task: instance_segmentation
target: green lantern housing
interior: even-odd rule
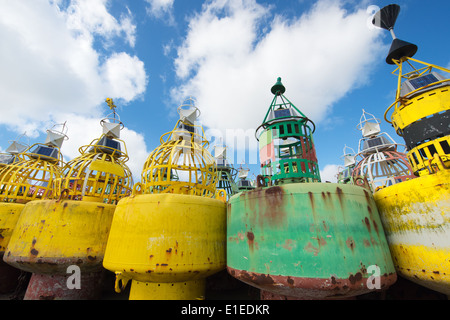
[[[285,88],[281,82],[281,78],[278,78],[276,84],[272,86],[271,91],[274,95],[271,105],[262,123],[256,131],[256,137],[259,142],[259,146],[261,167],[261,173],[265,180],[270,180],[273,184],[277,185],[285,183],[304,182],[320,182],[320,175],[316,153],[312,135],[315,130],[315,124],[309,119],[284,96]]]

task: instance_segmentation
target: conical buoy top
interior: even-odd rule
[[[386,6],[377,12],[374,16],[372,22],[374,25],[387,30],[391,30],[394,26],[400,11],[400,6],[396,4],[391,4]]]
[[[271,91],[274,95],[277,95],[284,94],[284,93],[286,90],[284,86],[281,82],[281,77],[278,77],[277,80],[276,84],[272,86]]]
[[[389,64],[394,64],[393,59],[398,60],[402,58],[403,57],[413,57],[417,51],[418,49],[417,45],[395,38],[392,43],[387,57],[386,58],[386,62]]]

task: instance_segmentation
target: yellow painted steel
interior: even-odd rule
[[[128,157],[125,143],[121,140],[115,138],[115,140],[120,141],[125,149],[121,151],[102,145],[97,144],[104,136],[103,134],[100,138],[94,140],[88,145],[79,148],[80,155],[67,163],[64,170],[64,178],[56,179],[54,183],[55,192],[53,198],[58,199],[63,193],[68,199],[115,204],[122,198],[130,195],[133,182],[131,172],[126,164]]]
[[[16,225],[6,250],[4,260],[9,264],[15,267],[32,273],[52,275],[67,275],[67,266],[74,265],[79,266],[82,273],[97,272],[102,271],[102,261],[111,224],[117,202],[131,193],[132,183],[131,171],[125,163],[128,159],[125,143],[118,139],[118,132],[111,133],[107,130],[119,128],[122,123],[114,118],[112,123],[102,120],[101,124],[106,127],[107,134],[103,134],[88,145],[79,148],[80,155],[67,163],[61,171],[60,175],[48,181],[47,187],[53,192],[45,194],[45,200],[27,202]]]
[[[10,240],[13,231],[16,225],[19,218],[20,214],[23,209],[25,205],[16,203],[4,203],[0,202],[0,257],[2,257]]]
[[[204,136],[203,127],[193,124],[200,112],[193,104],[194,100],[190,97],[179,107],[180,119],[171,132],[164,134],[161,138],[161,143],[148,157],[143,169],[140,183],[134,186],[132,195],[119,201],[114,215],[103,264],[105,268],[116,273],[116,291],[120,292],[129,280],[133,280],[129,298],[138,300],[151,299],[204,299],[205,278],[226,268],[226,194],[222,189],[216,193],[217,170],[215,160],[207,149],[209,143]]]
[[[207,149],[209,143],[205,138],[202,126],[186,124],[196,131],[190,132],[179,128],[182,124],[186,125],[183,121],[179,120],[172,131],[163,135],[160,140],[161,144],[150,154],[145,163],[142,173],[142,189],[144,193],[170,193],[189,194],[199,196],[213,197],[215,193],[217,176],[215,160]]]
[[[31,149],[36,147],[40,144],[35,144],[25,150],[17,156],[18,161],[2,167],[0,171],[0,256],[3,255],[10,241],[11,237],[20,215],[26,204],[31,201],[41,199],[53,193],[52,184],[55,179],[61,178],[62,174],[62,157],[58,148],[58,158],[51,159],[41,158],[40,155],[30,152]]]
[[[439,170],[433,174],[429,174],[382,189],[374,193],[374,198],[380,213],[395,266],[399,273],[410,280],[434,290],[450,295],[450,170]]]
[[[413,171],[417,173],[420,176],[428,174],[432,174],[438,170],[450,169],[450,154],[446,154],[442,146],[444,141],[450,146],[450,136],[445,136],[422,144],[410,150],[407,155],[409,163],[412,164]],[[438,153],[431,154],[430,149],[431,151],[430,145]]]
[[[204,295],[204,282],[200,280],[225,268],[226,264],[226,205],[223,200],[187,195],[167,194],[143,194],[126,198],[119,202],[114,217],[103,264],[105,268],[116,272],[118,284],[116,288],[120,292],[119,281],[126,282],[132,278],[133,282],[130,294],[130,299],[202,299]],[[185,282],[188,289],[181,292],[173,290],[172,286],[183,287]],[[135,285],[134,281],[154,283],[149,285],[139,284]]]
[[[115,205],[100,203],[93,204],[89,202],[68,200],[41,200],[29,202],[22,211],[5,253],[4,260],[9,264],[26,271],[46,274],[61,273],[66,274],[68,265],[78,265],[84,272],[97,271],[101,265],[111,222],[114,214]]]
[[[131,285],[130,296],[130,300],[144,300],[153,297],[157,300],[186,300],[201,299],[203,298],[206,279],[199,279],[183,282],[166,283],[162,282],[160,283],[152,282],[145,282],[133,281]]]
[[[8,166],[0,172],[0,201],[22,203],[34,200],[43,199],[52,195],[53,190],[52,185],[54,179],[61,178],[63,174],[62,169],[62,158],[51,160],[43,158],[39,155],[25,151],[22,156],[25,160],[19,162]],[[37,144],[30,147],[28,150],[38,145]]]
[[[442,67],[421,61],[409,57],[405,57],[399,60],[392,59],[398,68],[393,71],[393,75],[398,71],[398,87],[395,101],[386,109],[384,117],[387,122],[392,124],[397,132],[414,122],[430,115],[450,109],[450,84],[448,79],[436,82],[419,88],[411,92],[404,96],[400,96],[401,80],[419,76],[431,71],[433,68],[441,70],[446,72],[450,72],[450,70]],[[426,66],[420,69],[414,69],[414,71],[407,73],[403,73],[403,63],[413,61]],[[427,91],[427,92],[414,96],[417,92],[440,83],[448,83],[448,85]],[[390,120],[386,117],[392,107],[395,107]]]

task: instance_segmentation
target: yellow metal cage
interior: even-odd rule
[[[68,162],[65,166],[64,171],[64,178],[54,179],[54,197],[57,198],[61,197],[73,200],[100,202],[112,204],[116,204],[121,198],[131,195],[132,183],[132,175],[130,170],[126,164],[128,157],[125,143],[121,140],[115,140],[122,142],[122,146],[126,149],[120,151],[114,148],[98,144],[104,136],[103,134],[100,138],[94,140],[88,145],[83,146],[78,149],[81,155]]]
[[[63,173],[61,165],[62,163],[62,156],[57,148],[58,157],[54,159],[50,159],[44,156],[27,151],[41,144],[34,144],[21,155],[24,160],[6,167],[0,172],[0,201],[9,202],[25,203],[37,199],[43,199],[52,195],[52,186],[53,180],[61,178]]]
[[[200,126],[190,124],[179,120],[173,130],[160,137],[161,145],[156,148],[149,156],[146,161],[142,173],[142,193],[175,193],[211,197],[215,197],[217,175],[215,171],[216,167],[215,161],[213,157],[207,149],[209,142],[205,139],[203,128]]]

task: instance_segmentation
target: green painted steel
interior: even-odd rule
[[[314,144],[312,135],[315,129],[314,123],[309,119],[290,101],[283,94],[286,90],[281,82],[281,78],[277,78],[277,82],[271,89],[274,97],[263,121],[255,133],[259,142],[259,146],[261,167],[261,174],[266,178],[270,177],[271,184],[277,185],[296,182],[320,182],[320,173]]]
[[[368,278],[367,268],[372,265],[378,265],[381,275],[395,274],[394,268],[382,225],[372,194],[358,186],[327,183],[296,183],[265,188],[260,188],[235,195],[229,200],[227,220],[227,264],[229,268],[267,275],[322,279],[346,279],[359,273],[364,278]]]

